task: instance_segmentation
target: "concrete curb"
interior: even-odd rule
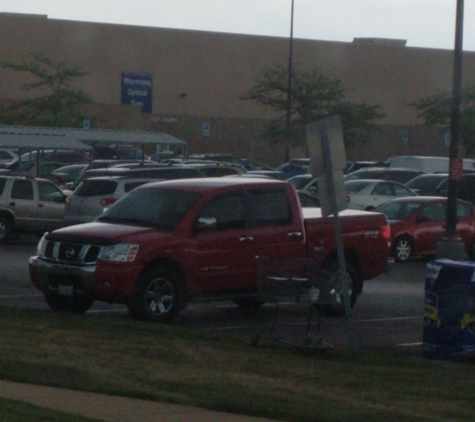
[[[177,405],[113,396],[41,386],[0,381],[0,397],[25,402],[39,406],[109,422],[244,422],[273,422],[269,419],[252,417],[212,411],[194,407]]]

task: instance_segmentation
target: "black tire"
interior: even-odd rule
[[[8,218],[4,216],[0,216],[0,243],[2,243],[6,241],[10,236],[11,238],[12,231],[12,227],[11,222]]]
[[[394,258],[396,262],[407,262],[413,254],[413,242],[409,237],[405,236],[401,236],[395,240],[393,247],[392,253]]]
[[[89,310],[93,304],[94,299],[90,298],[81,298],[74,296],[63,296],[56,293],[45,293],[44,295],[47,303],[51,310],[56,311],[73,312],[71,313],[83,314]]]
[[[326,315],[337,316],[345,315],[346,313],[343,291],[340,274],[339,264],[337,260],[333,260],[322,267],[327,277],[329,277],[330,283],[334,287],[329,291],[336,299],[337,303],[333,304],[322,304],[320,307],[320,311]],[[359,290],[358,285],[359,283],[356,270],[348,263],[346,263],[346,269],[348,276],[348,283],[350,306],[353,308],[357,300]]]
[[[181,308],[183,297],[183,290],[181,282],[173,271],[166,267],[153,267],[143,273],[137,285],[136,291],[134,296],[127,304],[129,312],[134,318],[146,321],[160,323],[170,322],[177,314]]]
[[[254,297],[240,297],[242,298],[237,298],[233,299],[234,303],[240,307],[246,309],[251,309],[258,308],[264,304],[264,303],[265,302],[258,298]]]

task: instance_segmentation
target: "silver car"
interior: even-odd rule
[[[104,209],[110,206],[124,195],[140,185],[150,182],[159,181],[159,179],[149,178],[128,178],[120,176],[110,176],[108,177],[95,177],[83,180],[71,195],[66,200],[66,208],[64,221],[66,225],[71,225],[91,222],[102,213]]]

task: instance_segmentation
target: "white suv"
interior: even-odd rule
[[[92,221],[103,212],[103,210],[113,204],[124,195],[135,188],[146,183],[161,180],[152,178],[129,178],[121,176],[111,176],[107,177],[95,177],[83,180],[70,196],[66,199],[65,224],[70,225],[85,223]]]
[[[66,195],[51,181],[44,179],[33,178],[24,176],[0,175],[0,243],[9,238],[12,234],[25,232],[42,234],[46,231],[50,231],[63,226],[63,221],[65,210],[65,205]]]

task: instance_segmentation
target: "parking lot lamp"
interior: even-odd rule
[[[293,31],[294,9],[294,0],[291,0],[291,11],[290,34],[289,45],[288,68],[288,75],[287,98],[287,105],[286,128],[285,151],[284,162],[288,162],[290,159],[291,135],[291,115],[292,97],[291,93],[292,85],[292,73],[293,51]]]
[[[464,245],[457,233],[456,227],[457,223],[457,189],[458,181],[462,175],[462,160],[458,158],[459,151],[458,147],[460,135],[460,118],[461,96],[462,68],[463,34],[463,26],[464,0],[457,0],[456,15],[454,56],[453,69],[453,86],[452,95],[451,118],[449,160],[449,178],[448,183],[446,229],[445,235],[437,245],[437,258],[444,258],[458,260],[463,260],[465,257]]]

